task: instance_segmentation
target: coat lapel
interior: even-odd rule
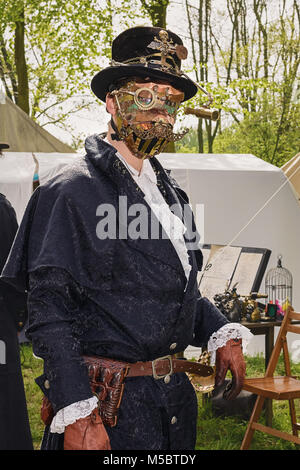
[[[89,137],[86,142],[87,156],[95,166],[110,177],[114,185],[116,185],[119,198],[116,209],[117,211],[117,220],[120,224],[119,227],[119,234],[121,226],[122,237],[135,249],[173,267],[180,275],[185,277],[184,271],[181,262],[175,249],[172,243],[144,197],[145,196],[143,192],[136,183],[126,167],[116,154],[116,150],[109,144],[100,139],[98,135]],[[184,201],[178,196],[171,183],[164,169],[154,156],[150,162],[157,176],[158,186],[169,206],[176,204],[176,212],[174,213],[180,217],[186,213],[182,210]],[[137,230],[139,215],[139,207],[141,208],[144,216],[143,221],[147,220],[147,232],[141,228],[141,238],[130,237],[129,229],[126,235],[126,229],[134,228],[133,232],[137,234]],[[188,287],[195,277],[197,273],[197,268],[195,258],[195,254],[190,250],[188,250],[189,259],[192,269],[189,278]],[[186,224],[188,237],[189,235],[190,227]],[[131,215],[127,213],[130,207]],[[154,222],[154,237],[152,232],[153,227]]]
[[[122,163],[116,155],[117,160],[114,165],[115,174],[114,179],[118,186],[119,200],[120,202],[120,196],[123,196],[123,213],[127,213],[127,218],[124,219],[123,226],[123,233],[126,233],[127,226],[127,243],[133,248],[158,260],[175,268],[181,275],[185,276],[181,262],[173,245],[145,198],[145,194],[136,183],[123,163]],[[136,232],[136,226],[142,235],[138,238],[132,237]],[[118,220],[121,221],[120,211],[118,211]],[[139,226],[139,220],[142,220],[143,227]],[[125,206],[126,202],[127,208]]]
[[[126,167],[116,154],[117,151],[109,144],[103,141],[97,134],[86,139],[85,145],[87,153],[86,156],[96,168],[110,178],[117,192],[117,197],[114,201],[116,211],[118,227],[118,236],[124,239],[131,247],[160,261],[174,268],[180,275],[185,277],[184,271],[180,260],[172,243],[164,231],[160,223],[155,216],[147,202],[144,198],[144,194],[134,180]],[[135,237],[131,237],[128,229],[132,228],[132,232],[138,232],[138,227],[134,230],[137,225],[139,214],[138,212],[139,206],[146,215],[147,234],[145,234],[145,227],[140,228],[143,235],[139,238]],[[150,238],[149,234],[153,223],[154,223],[154,233],[160,236]],[[131,214],[127,214],[129,209]]]

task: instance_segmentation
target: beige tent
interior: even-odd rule
[[[290,160],[281,167],[282,170],[289,179],[297,198],[300,204],[300,153],[296,155]]]
[[[8,152],[44,152],[48,153],[52,152],[61,153],[74,153],[74,149],[60,141],[36,123],[24,112],[7,97],[4,94],[0,88],[0,142],[5,142],[9,144]]]
[[[0,143],[9,143],[9,148],[4,150],[0,158],[0,192],[6,196],[13,206],[16,212],[18,223],[20,223],[25,209],[33,190],[33,183],[34,175],[38,174],[40,181],[52,176],[63,167],[78,157],[73,149],[60,141],[36,123],[7,97],[1,90],[0,84]]]

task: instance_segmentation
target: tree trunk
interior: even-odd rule
[[[5,87],[6,93],[8,97],[16,102],[17,96],[17,84],[15,75],[13,71],[12,66],[10,59],[2,33],[0,35],[0,48],[2,56],[2,60],[0,60],[1,76],[2,81]],[[9,80],[11,87],[9,89],[9,84],[7,80]]]
[[[16,104],[25,112],[29,115],[29,87],[28,80],[27,67],[25,55],[25,27],[24,10],[24,6],[19,18],[15,23],[15,62],[17,77],[17,97]]]
[[[204,153],[204,141],[203,130],[202,123],[203,119],[202,118],[198,118],[198,125],[197,129],[198,141],[198,152],[200,153]]]
[[[141,2],[143,6],[149,15],[151,19],[152,25],[156,27],[160,27],[166,29],[166,20],[167,8],[169,4],[169,0],[141,0]]]

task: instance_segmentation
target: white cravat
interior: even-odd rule
[[[132,177],[145,195],[144,198],[161,224],[173,245],[180,260],[188,282],[191,267],[183,234],[184,235],[186,228],[180,218],[174,214],[170,209],[159,189],[157,185],[157,178],[151,164],[148,159],[143,160],[143,165],[140,172],[130,165],[118,151],[116,154],[124,164],[132,176]]]

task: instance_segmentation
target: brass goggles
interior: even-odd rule
[[[132,104],[127,111],[132,111],[136,110],[147,111],[152,109],[163,110],[172,115],[176,113],[181,103],[184,99],[184,93],[174,89],[171,87],[166,87],[163,91],[159,91],[159,85],[154,84],[153,88],[146,87],[144,83],[129,82],[126,87],[123,87],[117,90],[114,90],[111,94],[115,96],[118,102],[128,101],[128,95],[131,95]],[[172,93],[173,89],[176,93]]]
[[[187,130],[179,134],[173,133],[173,126],[175,122],[178,108],[184,99],[184,93],[174,88],[170,85],[164,85],[152,82],[143,82],[131,80],[117,89],[109,93],[114,97],[119,110],[114,118],[117,134],[120,139],[124,141],[133,154],[139,158],[151,157],[161,152],[168,142],[180,140],[186,134]]]

